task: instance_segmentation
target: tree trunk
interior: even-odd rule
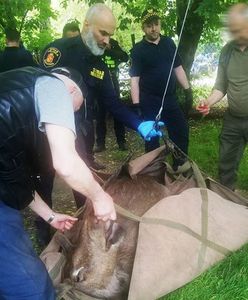
[[[189,76],[194,59],[195,54],[197,49],[200,38],[203,30],[204,22],[205,21],[203,17],[198,15],[196,11],[201,4],[202,0],[192,0],[191,4],[186,20],[178,50],[180,55],[182,59],[183,65],[186,72]],[[177,8],[177,31],[178,35],[179,35],[186,10],[187,6],[189,0],[188,1],[182,0],[176,0]]]
[[[189,79],[190,72],[198,45],[203,30],[204,24],[205,19],[197,14],[197,9],[203,0],[191,0],[191,3],[183,30],[180,43],[178,49],[178,51],[182,59],[184,69]],[[179,32],[180,33],[187,6],[189,0],[185,1],[186,0],[176,0],[177,10],[177,32],[179,36]],[[192,108],[192,102],[187,102],[185,97],[183,104],[183,110],[187,117]]]

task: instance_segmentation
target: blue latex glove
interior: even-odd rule
[[[161,131],[160,130],[155,128],[155,121],[143,121],[138,127],[138,131],[144,139],[146,141],[150,141],[152,137],[160,137],[163,135]],[[158,127],[164,126],[165,125],[164,122],[158,122]]]

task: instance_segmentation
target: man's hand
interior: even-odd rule
[[[102,190],[102,191],[97,197],[93,202],[92,200],[95,215],[97,219],[97,220],[101,220],[105,222],[109,220],[116,220],[116,213],[112,197],[108,194]]]
[[[161,131],[159,130],[160,128],[161,127],[165,125],[164,122],[158,122],[157,125],[155,121],[143,121],[138,127],[138,131],[144,139],[146,141],[150,141],[152,137],[160,137],[163,135]]]
[[[199,104],[196,106],[196,110],[197,110],[202,114],[205,116],[205,115],[209,114],[210,110],[210,106],[207,100],[203,99],[204,100],[200,100]]]
[[[69,216],[70,215],[62,214],[54,212],[53,214],[54,218],[53,219],[50,223],[50,225],[56,229],[57,229],[63,232],[66,230],[70,230],[74,224],[77,220],[77,218]]]

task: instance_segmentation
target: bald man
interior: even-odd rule
[[[156,136],[162,134],[155,130],[153,121],[142,122],[137,115],[129,111],[124,104],[120,102],[115,90],[107,67],[101,57],[109,43],[111,37],[114,33],[116,26],[116,21],[111,10],[105,4],[99,3],[90,7],[86,14],[82,30],[80,36],[69,38],[71,39],[58,39],[47,46],[43,52],[41,59],[42,67],[47,70],[57,67],[70,67],[75,69],[80,72],[85,82],[88,89],[88,95],[86,100],[87,106],[87,112],[86,114],[81,110],[76,116],[77,138],[76,143],[77,150],[86,163],[96,170],[98,167],[94,161],[93,151],[94,141],[94,132],[92,110],[93,112],[93,103],[95,99],[102,101],[106,109],[110,111],[116,119],[124,124],[128,127],[138,131],[142,137],[149,140],[152,136]],[[84,202],[80,194],[74,193],[76,202],[78,207]],[[51,192],[45,191],[47,200],[51,196]],[[82,120],[86,115],[86,119]],[[45,181],[47,176],[44,176]]]
[[[120,102],[115,90],[107,67],[101,57],[109,44],[110,38],[113,35],[116,28],[116,20],[111,10],[105,4],[99,3],[90,7],[85,18],[80,36],[74,38],[57,40],[47,46],[42,55],[41,62],[43,68],[47,70],[59,66],[71,67],[79,71],[83,77],[89,91],[87,99],[87,119],[84,123],[86,139],[86,147],[87,157],[91,166],[93,159],[94,132],[93,128],[92,115],[93,104],[94,100],[100,98],[107,110],[111,112],[118,121],[122,122],[128,127],[139,131],[144,138],[153,128],[151,122],[148,127],[136,115],[128,110],[126,106]]]
[[[219,101],[226,95],[228,100],[228,108],[224,116],[224,120],[220,138],[219,180],[222,184],[233,190],[235,189],[236,174],[248,139],[248,50],[248,4],[240,3],[231,7],[227,16],[227,25],[233,40],[224,46],[221,52],[219,62],[217,77],[212,93],[207,99],[201,100],[197,108],[203,115],[208,114],[212,106]]]

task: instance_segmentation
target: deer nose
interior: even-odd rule
[[[85,280],[84,267],[79,267],[81,268],[74,269],[71,273],[71,279],[75,282],[81,282]]]

